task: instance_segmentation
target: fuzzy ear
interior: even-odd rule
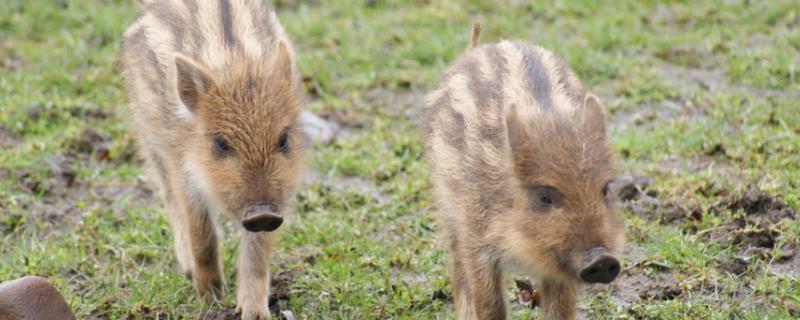
[[[274,66],[278,76],[279,76],[285,79],[293,79],[294,68],[292,59],[292,55],[288,46],[282,39],[277,43],[276,50],[276,54],[274,62]]]
[[[604,107],[597,97],[592,94],[587,94],[583,102],[582,115],[583,124],[592,131],[597,132],[602,132],[605,136],[605,120]]]
[[[479,22],[475,22],[473,25],[472,29],[470,42],[467,48],[467,50],[471,49],[479,45],[481,29],[481,26]]]
[[[197,106],[201,96],[207,92],[214,83],[210,74],[206,71],[204,67],[185,56],[179,54],[175,56],[175,60],[177,77],[177,88],[180,99],[190,112],[195,113],[197,110]]]

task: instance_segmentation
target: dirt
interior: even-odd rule
[[[236,313],[234,308],[224,307],[220,308],[215,308],[203,315],[202,319],[217,320],[239,320],[240,318],[238,314]]]
[[[110,150],[111,144],[111,135],[107,133],[96,130],[92,128],[85,128],[80,135],[69,143],[68,154],[84,159],[92,157],[100,161],[107,162],[111,160]]]
[[[722,257],[716,261],[718,268],[729,273],[739,275],[743,274],[748,271],[751,262],[746,259],[739,257]]]
[[[300,270],[288,270],[286,271],[279,271],[275,274],[272,275],[271,283],[272,291],[269,298],[269,305],[273,313],[278,310],[287,307],[291,296],[291,284],[293,283],[296,276],[303,272]]]
[[[26,111],[26,115],[29,120],[34,121],[42,119],[46,119],[50,121],[55,121],[60,118],[68,116],[74,118],[86,121],[91,120],[105,120],[110,118],[114,115],[106,110],[77,105],[69,106],[62,106],[49,103],[37,103],[31,105]]]
[[[421,115],[421,111],[424,105],[424,92],[418,89],[394,90],[381,87],[376,87],[368,91],[364,94],[364,98],[367,104],[375,106],[391,117],[403,116],[410,120],[415,121]]]
[[[10,53],[4,55],[0,60],[0,67],[8,71],[12,72],[17,71],[23,68],[28,65],[28,61],[22,57]]]
[[[788,206],[780,196],[772,195],[755,187],[744,188],[744,191],[733,191],[712,182],[700,185],[693,191],[706,197],[719,199],[708,205],[701,205],[688,201],[677,202],[650,187],[652,179],[632,174],[622,174],[611,186],[611,190],[617,195],[625,208],[635,215],[667,225],[677,225],[692,234],[696,233],[705,242],[714,242],[732,248],[730,255],[719,257],[713,265],[721,271],[737,275],[746,274],[765,266],[772,272],[790,277],[798,277],[797,243],[785,243],[779,247],[783,236],[782,221],[796,219],[797,215],[794,209]],[[668,267],[648,260],[634,250],[626,253],[628,258],[627,271],[619,278],[616,293],[622,305],[630,304],[638,299],[655,300],[673,299],[681,296],[682,292],[672,281]],[[723,217],[721,226],[698,231],[698,223],[707,215]],[[631,230],[631,235],[636,238],[636,230]],[[646,235],[642,235],[642,241],[648,241]],[[687,170],[684,165],[678,170]],[[652,274],[663,275],[654,278]]]
[[[787,243],[780,248],[776,247],[782,236],[780,225],[783,220],[796,218],[795,210],[787,206],[780,196],[772,196],[765,192],[755,188],[751,188],[742,193],[725,197],[714,203],[709,211],[713,214],[719,214],[726,210],[733,212],[733,218],[729,220],[721,227],[703,236],[707,239],[715,241],[734,247],[735,262],[733,265],[727,261],[721,261],[720,265],[725,269],[730,269],[736,273],[742,269],[735,265],[744,262],[751,263],[758,260],[768,261],[774,258],[786,260],[794,254],[797,243]]]
[[[388,196],[386,195],[370,180],[359,177],[351,176],[337,176],[333,177],[314,170],[307,170],[304,180],[305,184],[309,186],[317,184],[329,188],[336,190],[344,190],[351,189],[380,204],[388,203]]]
[[[742,214],[735,216],[734,222],[740,227],[744,227],[747,225],[753,225],[762,228],[770,228],[784,219],[793,219],[797,216],[794,209],[787,206],[780,196],[773,196],[763,191],[754,188],[750,188],[742,194],[730,196],[722,199],[715,203],[712,210],[716,211],[725,210],[730,210],[734,212],[739,212]]]
[[[16,169],[14,175],[18,186],[22,191],[47,197],[62,197],[66,195],[69,189],[83,184],[77,178],[77,174],[74,168],[74,160],[68,157],[60,156],[49,156],[35,167],[46,168],[44,176],[31,172],[26,169]]]
[[[610,293],[612,301],[618,306],[622,308],[627,308],[636,303],[643,300],[672,300],[681,298],[688,293],[688,292],[681,287],[673,274],[666,272],[647,273],[640,270],[626,270],[625,273],[609,285],[598,285],[588,286],[584,288],[586,294],[591,295],[595,294]]]
[[[614,194],[622,201],[630,201],[639,199],[647,188],[652,182],[651,178],[646,177],[630,173],[624,173],[615,179],[609,186],[609,190]]]
[[[20,168],[7,173],[11,179],[15,180],[18,188],[23,192],[40,197],[37,201],[31,202],[0,204],[0,212],[4,218],[0,222],[0,229],[5,233],[19,231],[26,228],[36,228],[41,236],[66,232],[83,222],[84,213],[99,207],[109,208],[115,213],[124,214],[126,202],[143,204],[153,202],[153,191],[142,182],[109,184],[96,183],[81,180],[75,170],[77,159],[72,156],[51,155],[30,168],[45,168],[44,172],[33,172],[26,168]],[[83,202],[83,207],[76,206],[77,202]]]
[[[0,125],[0,148],[12,148],[18,145],[22,142],[22,138],[9,128],[3,125]]]
[[[773,263],[768,266],[768,270],[772,273],[781,277],[797,280],[800,279],[800,256],[792,251],[792,255],[775,263]]]
[[[697,68],[687,67],[669,63],[665,63],[659,67],[659,73],[662,79],[666,81],[669,85],[679,90],[685,96],[690,96],[699,89],[704,91],[715,92],[740,93],[751,96],[755,98],[777,98],[800,99],[800,92],[789,90],[777,90],[730,84],[727,73],[722,69],[717,67]]]
[[[699,219],[700,214],[697,208],[690,208],[685,205],[659,199],[660,191],[648,188],[653,179],[628,173],[627,173],[617,178],[610,186],[611,192],[617,195],[618,199],[623,202],[623,207],[635,215],[645,217],[651,220],[657,220],[663,224],[670,224],[681,221],[685,219]]]

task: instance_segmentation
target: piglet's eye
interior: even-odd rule
[[[609,188],[610,182],[608,183],[606,183],[601,192],[603,198],[607,198],[609,196],[610,190]]]
[[[539,203],[545,205],[551,206],[553,204],[553,200],[550,194],[542,194],[540,195],[539,196]]]
[[[232,151],[227,141],[220,135],[214,135],[212,139],[212,151],[216,156],[222,157],[230,155]]]
[[[289,130],[288,128],[282,132],[279,138],[277,147],[278,151],[286,155],[289,151]]]
[[[552,187],[546,186],[534,186],[529,189],[530,198],[532,202],[531,207],[534,211],[546,211],[552,208],[563,206],[563,197],[559,191]]]

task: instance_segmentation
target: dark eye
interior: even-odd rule
[[[289,133],[287,128],[286,131],[285,129],[281,135],[280,135],[278,143],[278,151],[284,154],[288,153],[289,149]]]
[[[544,193],[539,195],[539,203],[543,205],[550,206],[553,204],[553,200],[550,194]]]
[[[608,197],[610,192],[609,190],[610,182],[605,184],[601,192],[603,198],[607,198]]]
[[[530,188],[530,192],[532,201],[532,209],[539,211],[545,211],[551,208],[556,207],[560,207],[562,204],[562,196],[555,188],[547,186],[538,186]]]
[[[226,140],[222,136],[218,135],[214,135],[212,143],[212,150],[214,154],[220,157],[231,155],[232,151]]]

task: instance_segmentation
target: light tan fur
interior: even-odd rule
[[[437,88],[427,95],[423,131],[426,141],[426,154],[440,214],[439,221],[451,260],[450,270],[456,313],[459,319],[505,319],[507,315],[503,277],[504,270],[512,267],[538,279],[544,319],[568,319],[574,317],[576,294],[581,282],[578,272],[589,250],[596,247],[606,248],[613,253],[623,246],[623,227],[606,189],[613,173],[612,155],[606,140],[604,114],[599,100],[585,90],[573,72],[555,54],[539,47],[512,41],[476,46],[478,31],[473,31],[473,39],[470,46],[442,76]]]
[[[219,213],[241,221],[246,210],[256,203],[268,203],[278,208],[281,214],[290,213],[303,159],[303,139],[298,117],[300,112],[298,80],[293,49],[274,13],[266,9],[260,0],[223,0],[207,1],[173,0],[142,1],[142,13],[126,32],[123,48],[123,75],[129,99],[129,107],[141,154],[157,185],[174,233],[175,249],[181,271],[191,275],[193,285],[199,294],[209,297],[219,297],[222,293],[222,267],[218,251],[218,233],[215,221]],[[239,249],[237,283],[237,307],[243,318],[268,317],[269,265],[276,237],[274,232],[243,232]]]

